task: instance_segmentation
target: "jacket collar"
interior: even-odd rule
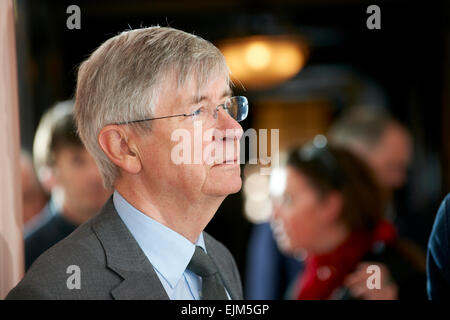
[[[119,216],[115,208],[111,197],[107,202],[93,223],[93,230],[101,243],[105,253],[107,267],[122,277],[123,281],[116,287],[111,292],[114,299],[163,300],[168,300],[169,298],[156,273],[142,250]],[[205,246],[209,255],[217,266],[225,286],[232,300],[240,298],[236,286],[232,286],[233,280],[230,274],[222,268],[230,263],[224,256],[216,254],[217,242],[204,231],[204,236]]]
[[[157,275],[152,266],[127,228],[120,218],[115,209],[111,197],[105,205],[95,222],[93,224],[93,229],[102,245],[105,252],[107,267],[115,272],[123,278],[123,281],[110,292],[115,299],[137,299],[168,300],[169,298]]]
[[[229,263],[225,256],[216,254],[217,250],[215,250],[217,246],[217,241],[213,239],[210,235],[203,231],[204,235],[204,239],[206,248],[207,248],[208,254],[216,265],[218,269],[224,285],[228,292],[232,300],[238,300],[243,298],[239,294],[237,290],[236,286],[232,285],[233,281],[230,274],[224,270],[224,266],[228,265]]]

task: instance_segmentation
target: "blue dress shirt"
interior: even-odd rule
[[[201,278],[191,271],[186,269],[195,251],[195,246],[199,246],[206,251],[203,235],[203,233],[200,234],[195,244],[191,242],[183,236],[146,215],[134,207],[115,190],[113,196],[113,203],[119,215],[152,265],[170,299],[175,300],[183,299],[186,300],[199,300],[201,291]]]

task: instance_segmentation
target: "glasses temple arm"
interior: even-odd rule
[[[163,117],[150,118],[138,120],[128,121],[116,123],[116,125],[124,125],[133,123],[137,123],[147,121],[157,120],[160,119],[176,117],[185,116],[190,116],[193,114],[176,114],[178,115],[162,116]]]

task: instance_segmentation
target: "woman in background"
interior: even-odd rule
[[[275,232],[280,248],[291,253],[306,252],[305,267],[294,286],[290,296],[295,299],[308,300],[366,298],[375,299],[426,298],[424,260],[402,240],[398,239],[394,226],[384,220],[385,204],[383,196],[370,171],[365,164],[349,151],[340,148],[323,145],[319,147],[311,143],[298,150],[291,151],[288,155],[286,188],[281,201],[275,204],[274,217]],[[370,289],[365,280],[372,275],[367,272],[368,265],[376,265],[381,272],[380,289]]]

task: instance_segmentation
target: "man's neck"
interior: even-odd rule
[[[134,207],[146,215],[183,236],[193,243],[195,243],[201,233],[212,218],[226,196],[212,197],[204,196],[198,199],[187,199],[179,195],[175,200],[173,193],[160,193],[156,194],[151,192],[139,191],[144,189],[138,188],[132,188],[118,182],[115,187],[122,197],[130,203]]]

